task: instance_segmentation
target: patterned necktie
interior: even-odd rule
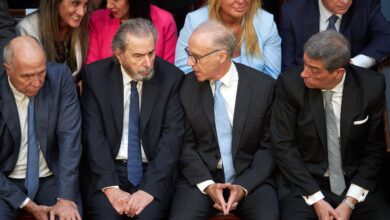
[[[27,170],[25,182],[25,187],[27,190],[29,199],[34,199],[38,190],[39,186],[39,148],[36,134],[35,129],[34,106],[34,97],[30,97],[28,107],[28,138],[27,161]]]
[[[327,134],[328,156],[328,161],[329,177],[331,189],[332,192],[337,195],[341,195],[346,188],[345,181],[343,173],[339,137],[338,139],[337,123],[333,109],[332,102],[331,104],[333,93],[335,92],[329,91],[324,91],[323,95],[325,102],[325,110],[326,120]]]
[[[140,181],[143,175],[143,171],[141,151],[140,137],[139,126],[139,97],[137,89],[137,81],[131,81],[131,88],[129,116],[128,139],[128,159],[127,163],[128,179],[131,184],[137,187]]]
[[[231,183],[234,181],[235,175],[235,171],[233,163],[232,154],[232,127],[229,120],[228,113],[226,108],[225,101],[220,91],[220,88],[222,84],[218,79],[215,83],[214,107],[214,112],[216,124],[216,128],[219,146],[220,151],[222,159],[225,178],[225,181]]]
[[[326,30],[332,30],[337,31],[335,25],[335,24],[338,19],[339,18],[335,15],[333,15],[329,17],[328,22],[329,22],[328,26]]]

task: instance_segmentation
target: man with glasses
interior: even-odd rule
[[[194,71],[186,75],[180,93],[180,97],[184,108],[187,121],[183,148],[179,166],[182,177],[176,184],[176,189],[169,219],[182,220],[207,219],[209,215],[221,211],[226,214],[233,210],[243,219],[278,219],[278,207],[276,193],[270,180],[270,176],[273,170],[273,159],[270,142],[270,115],[271,105],[274,95],[274,80],[265,74],[244,65],[232,62],[232,55],[237,43],[233,33],[220,23],[216,21],[207,21],[199,26],[190,37],[188,46],[185,50],[188,56],[188,63]]]

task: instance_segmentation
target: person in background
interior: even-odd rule
[[[22,209],[31,214],[36,219],[44,220],[50,218],[58,217],[58,219],[81,220],[79,212],[81,208],[78,179],[79,175],[78,168],[81,155],[81,114],[75,86],[70,70],[66,65],[46,61],[44,50],[35,39],[29,36],[21,36],[13,39],[4,48],[4,68],[6,72],[0,79],[0,208],[0,220],[12,220],[17,218]]]
[[[186,18],[184,26],[181,30],[176,48],[176,53],[175,64],[186,73],[190,72],[191,68],[187,64],[187,56],[184,49],[188,46],[188,41],[191,34],[198,25],[208,19],[214,19],[221,22],[233,32],[237,40],[237,44],[233,56],[233,61],[247,65],[276,78],[279,74],[281,70],[281,50],[280,46],[281,42],[273,16],[273,15],[261,9],[261,0],[243,0],[239,1],[233,0],[209,0],[208,5],[188,14]]]
[[[280,31],[282,39],[282,71],[303,64],[303,45],[311,36],[321,31],[332,29],[341,33],[348,39],[351,44],[351,63],[360,67],[369,68],[380,62],[385,57],[390,55],[390,22],[386,21],[381,11],[380,0],[294,0],[288,2],[282,6]]]
[[[6,1],[1,1],[0,4],[0,63],[4,62],[3,61],[3,54],[2,52],[5,45],[15,36],[14,21],[11,16],[9,12],[8,6]],[[3,73],[3,68],[1,64],[0,67],[0,77]]]
[[[38,11],[27,16],[17,24],[16,31],[18,35],[29,35],[39,40],[45,51],[48,61],[52,61],[60,63],[65,63],[71,70],[76,81],[79,81],[78,73],[82,66],[85,62],[86,58],[88,43],[88,31],[87,26],[88,18],[87,14],[88,0],[45,0],[40,2],[39,9]]]
[[[154,5],[150,4],[149,0],[107,0],[107,9],[103,9],[95,11],[91,14],[91,18],[89,24],[89,47],[87,59],[87,63],[89,63],[112,56],[112,51],[111,46],[112,40],[120,25],[124,20],[138,17],[150,20],[156,28],[158,33],[155,51],[156,55],[172,63],[173,63],[175,55],[175,48],[177,40],[177,31],[175,21],[170,13],[157,7]]]

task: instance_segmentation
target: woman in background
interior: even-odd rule
[[[274,21],[273,15],[261,9],[261,0],[209,0],[208,5],[188,14],[186,18],[184,26],[181,30],[176,48],[176,52],[175,65],[187,74],[191,69],[187,64],[188,57],[184,50],[188,45],[189,38],[194,29],[201,23],[208,19],[215,19],[221,22],[231,30],[235,34],[237,41],[237,47],[235,51],[233,61],[247,65],[271,76],[276,79],[281,70],[281,39],[278,33],[276,25]]]
[[[156,55],[157,55],[173,64],[175,53],[175,48],[177,40],[177,34],[176,25],[172,15],[168,12],[153,5],[147,0],[107,0],[107,9],[96,10],[92,13],[89,25],[89,34],[90,38],[89,45],[89,49],[87,59],[87,63],[89,63],[112,56],[112,51],[111,46],[112,40],[122,21],[128,19],[140,17],[151,20],[157,30],[158,34],[155,51]]]
[[[17,24],[16,29],[17,34],[34,36],[40,42],[44,49],[47,57],[47,60],[67,64],[73,73],[74,78],[78,81],[78,73],[81,67],[85,62],[87,53],[88,41],[88,31],[87,27],[88,21],[87,11],[88,5],[88,0],[41,0],[38,11],[27,16]]]

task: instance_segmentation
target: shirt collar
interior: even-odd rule
[[[12,84],[8,76],[8,81],[12,92],[16,101],[19,102],[23,101],[25,98],[29,98],[26,95],[18,91]]]
[[[343,91],[344,83],[346,75],[346,73],[345,71],[342,79],[333,89],[327,90],[321,90],[324,91],[332,91],[336,93],[342,93]]]
[[[126,71],[121,64],[120,68],[121,66],[121,71],[123,79],[123,84],[124,86],[129,85],[130,85],[130,82],[134,80],[131,78],[132,77],[128,75]],[[142,81],[137,81],[137,85],[142,85]]]
[[[319,4],[320,20],[323,23],[328,22],[328,19],[334,14],[332,13],[323,5],[322,0],[318,0]],[[342,18],[342,14],[336,14],[336,16],[340,19]]]
[[[232,62],[231,61],[231,65],[227,73],[220,79],[219,79],[223,84],[224,85],[229,87],[231,85],[236,81],[238,80],[238,72],[236,67],[234,63]],[[213,83],[216,81],[211,81],[209,82]]]

